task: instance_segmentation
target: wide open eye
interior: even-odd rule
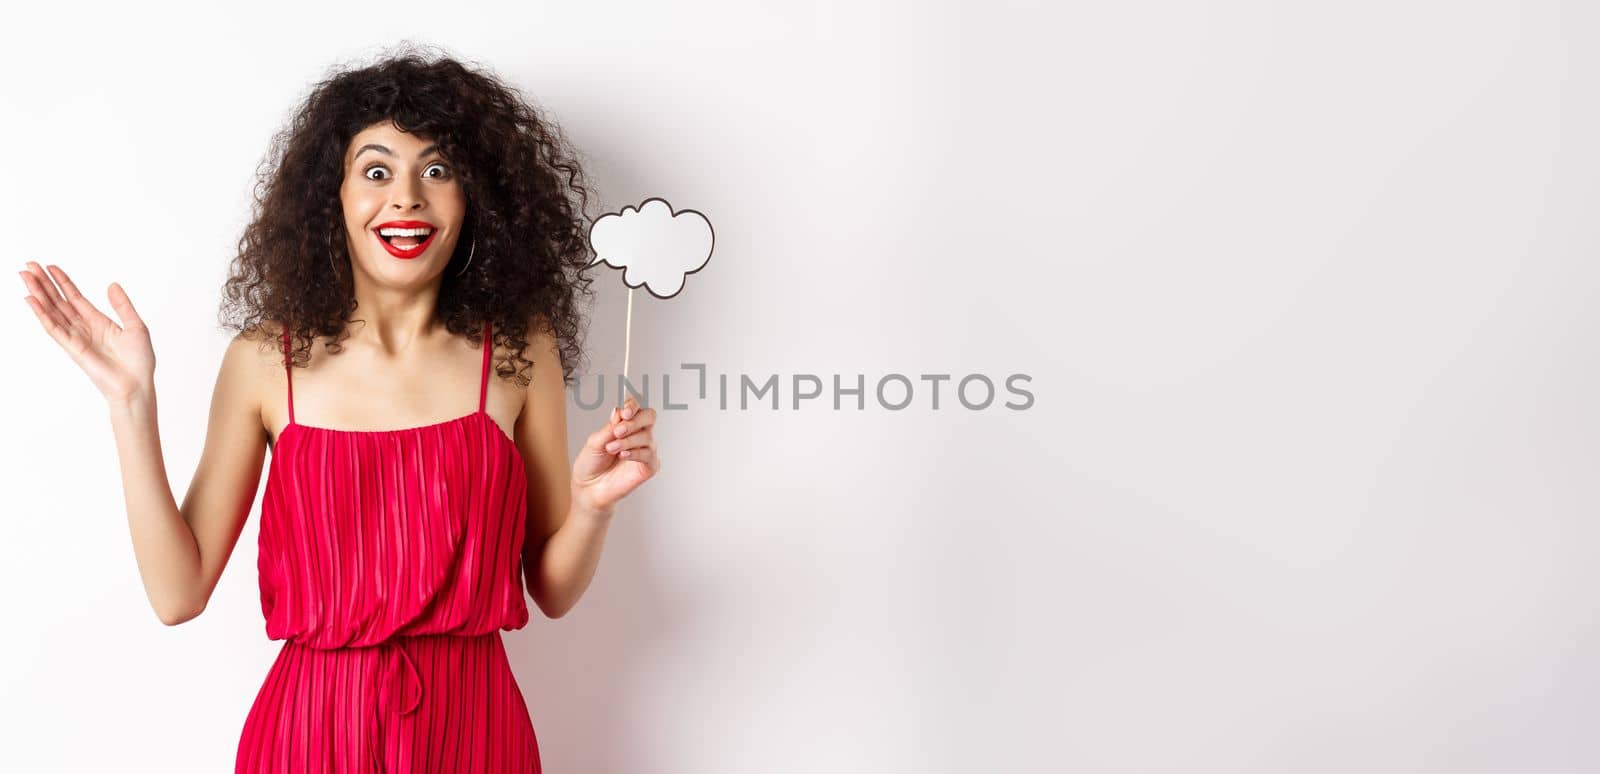
[[[369,179],[376,180],[385,179],[383,178],[375,178],[370,174],[375,171],[383,171],[387,177],[387,169],[380,165],[374,165],[367,168],[362,174]]]
[[[424,176],[426,177],[428,171],[436,167],[441,170],[442,174],[433,176],[437,178],[446,178],[450,176],[449,168],[441,162],[433,162],[424,172]]]

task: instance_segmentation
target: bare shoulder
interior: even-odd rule
[[[272,321],[264,321],[246,328],[234,337],[233,341],[235,345],[246,342],[264,348],[269,344],[281,345],[283,330],[279,323]]]
[[[282,327],[275,323],[260,323],[235,335],[224,354],[222,368],[235,369],[252,378],[259,377],[262,371],[281,369],[283,365]]]
[[[518,423],[522,432],[542,431],[553,426],[565,427],[564,408],[565,386],[557,341],[545,320],[537,316],[530,319],[524,338],[527,344],[521,356],[531,362],[527,383],[522,389],[522,405]]]
[[[547,322],[540,314],[530,319],[524,337],[527,342],[527,346],[523,353],[523,357],[532,362],[531,381],[526,389],[530,393],[542,387],[548,389],[549,381],[547,377],[552,367],[559,378],[562,372],[559,348],[556,339]]]
[[[268,391],[282,384],[283,365],[281,340],[282,327],[276,323],[264,322],[236,334],[224,353],[218,376],[218,385],[226,403],[254,415],[264,430],[272,423],[263,413],[264,397]]]

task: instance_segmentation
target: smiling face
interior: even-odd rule
[[[354,136],[346,148],[340,193],[350,253],[356,270],[384,284],[405,285],[442,274],[452,255],[465,218],[466,200],[453,165],[439,154],[432,141],[397,129],[390,121],[371,125]]]

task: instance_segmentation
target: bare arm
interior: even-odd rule
[[[570,486],[571,467],[568,458],[564,382],[555,340],[546,332],[530,333],[529,356],[533,361],[532,380],[525,392],[524,405],[516,424],[516,438],[528,477],[527,524],[523,554],[524,581],[529,594],[547,618],[559,618],[569,611],[586,589],[596,570],[611,516],[611,512],[584,512],[574,509]]]
[[[544,331],[529,337],[534,363],[532,380],[525,394],[525,404],[517,425],[517,442],[527,468],[529,480],[528,518],[523,560],[528,592],[548,618],[560,618],[573,608],[592,582],[618,501],[659,469],[653,439],[654,409],[639,410],[631,397],[626,406],[631,415],[627,420],[614,408],[606,425],[588,436],[574,464],[567,461],[565,386],[555,341]]]
[[[163,623],[175,625],[196,617],[204,610],[242,531],[259,484],[266,445],[257,403],[260,360],[255,342],[237,337],[226,350],[213,392],[206,437],[201,456],[181,507],[176,504],[166,471],[159,437],[155,396],[139,394],[111,404],[111,419],[119,456],[129,528],[140,573],[150,603]]]
[[[240,337],[230,344],[216,383],[204,452],[182,508],[177,506],[167,477],[158,430],[154,375],[155,359],[148,332],[125,292],[114,283],[107,292],[121,325],[94,308],[59,267],[51,266],[49,274],[32,262],[28,271],[21,273],[30,293],[28,300],[46,333],[81,367],[106,399],[118,452],[129,527],[142,580],[151,605],[162,622],[172,626],[197,616],[204,608],[242,528],[258,485],[265,444],[255,386],[261,361],[253,343]]]

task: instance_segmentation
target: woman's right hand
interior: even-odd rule
[[[123,323],[119,325],[97,309],[77,288],[61,268],[50,264],[48,274],[37,263],[29,261],[27,270],[19,272],[30,293],[26,299],[45,330],[86,373],[109,402],[125,401],[140,393],[153,394],[155,358],[148,330],[121,286],[113,282],[108,290],[109,301]]]

